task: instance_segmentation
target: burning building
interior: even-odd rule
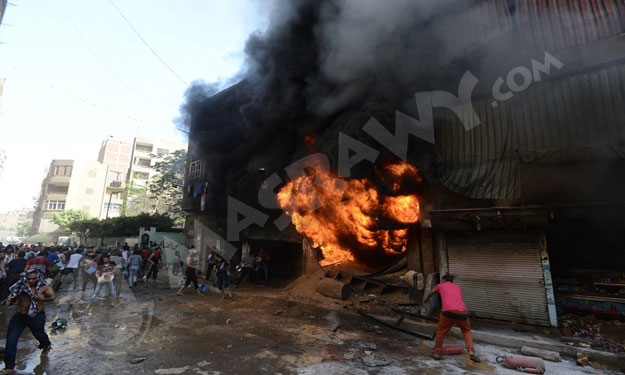
[[[625,3],[619,1],[566,0],[545,2],[536,0],[398,1],[392,7],[376,1],[327,1],[285,2],[277,9],[267,33],[251,36],[247,44],[248,68],[245,80],[213,96],[206,86],[191,87],[183,113],[190,133],[184,206],[194,224],[190,229],[201,250],[215,246],[232,256],[265,247],[274,251],[274,271],[290,278],[303,270],[306,256],[300,243],[305,242],[322,265],[342,264],[351,271],[372,272],[403,258],[408,268],[426,274],[452,273],[463,289],[467,306],[479,317],[544,325],[557,325],[557,309],[592,309],[619,316],[624,314],[625,259],[617,236],[625,225],[621,217],[625,201],[625,116],[623,102],[625,95]]]

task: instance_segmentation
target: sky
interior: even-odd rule
[[[0,148],[4,148],[7,154],[4,171],[0,177],[0,212],[32,206],[39,192],[45,168],[55,159],[96,160],[102,141],[110,136],[131,142],[136,135],[187,143],[184,133],[177,130],[174,121],[184,100],[184,93],[191,82],[198,80],[209,82],[227,82],[241,70],[244,60],[243,49],[249,34],[266,28],[273,1],[235,0],[11,0],[0,28],[0,77],[6,78],[0,111]],[[140,40],[133,27],[156,53],[158,57]],[[132,26],[122,18],[116,6]]]

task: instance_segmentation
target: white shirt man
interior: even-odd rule
[[[71,255],[68,263],[66,267],[69,268],[79,268],[79,265],[82,258],[83,257],[82,254],[78,253],[75,253]]]

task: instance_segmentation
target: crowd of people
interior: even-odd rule
[[[84,298],[89,286],[93,291],[88,308],[103,288],[113,300],[120,295],[122,284],[125,279],[130,289],[138,287],[138,282],[144,281],[145,288],[156,282],[159,272],[163,267],[167,267],[162,250],[155,242],[141,246],[136,244],[132,247],[127,244],[121,246],[96,248],[83,246],[62,246],[38,244],[9,245],[5,247],[0,242],[0,300],[6,299],[9,293],[9,288],[19,279],[21,274],[30,269],[35,269],[41,272],[44,278],[50,281],[50,286],[57,292],[68,280],[74,291],[80,287]],[[193,285],[197,293],[201,293],[198,279],[202,274],[206,280],[212,280],[214,286],[218,288],[224,298],[230,298],[231,263],[216,250],[207,248],[206,269],[202,273],[198,251],[192,247],[184,259],[177,249],[171,261],[173,275],[183,274],[186,280],[177,294],[181,294],[185,287]],[[269,271],[270,253],[263,248],[255,253],[250,253],[243,257],[236,268],[238,276],[233,282],[236,288],[245,280],[260,286],[269,283]]]
[[[123,279],[127,280],[130,288],[136,288],[138,281],[143,280],[146,287],[150,285],[150,280],[156,280],[160,269],[164,266],[162,251],[160,247],[153,243],[140,247],[136,245],[132,249],[127,243],[122,246],[97,248],[81,246],[46,246],[42,243],[25,245],[9,245],[5,247],[0,242],[0,289],[3,301],[8,295],[9,289],[19,278],[22,273],[31,269],[35,269],[42,273],[44,279],[48,279],[52,288],[57,292],[70,276],[74,291],[81,285],[81,292],[86,293],[88,286],[92,285],[95,295],[103,288],[109,289],[109,295],[119,296]]]
[[[0,374],[13,374],[18,339],[25,328],[29,328],[40,344],[40,348],[45,352],[50,349],[50,341],[45,331],[45,318],[44,303],[54,301],[58,292],[65,284],[68,290],[81,291],[85,300],[88,287],[92,285],[93,289],[84,311],[89,311],[103,288],[107,292],[111,305],[115,307],[121,292],[122,284],[126,279],[129,288],[137,288],[140,281],[147,287],[155,284],[160,268],[167,267],[161,248],[154,242],[144,245],[107,247],[63,246],[36,244],[4,245],[0,242],[0,302],[9,305],[17,303],[16,313],[8,325],[5,357],[5,368]],[[176,250],[171,261],[171,274],[185,274],[185,280],[176,294],[181,295],[185,288],[192,285],[198,295],[204,296],[204,289],[197,279],[202,275],[198,251],[192,247],[185,258]],[[246,279],[259,286],[268,283],[270,254],[261,248],[256,254],[246,255],[235,269],[240,273],[234,284],[236,288]],[[223,298],[233,298],[230,288],[231,264],[224,256],[214,249],[207,249],[205,280],[210,281],[214,272],[213,285],[218,288]]]

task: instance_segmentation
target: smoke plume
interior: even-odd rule
[[[543,25],[525,25],[528,21],[522,17],[512,17],[516,6],[527,2],[511,0],[438,0],[276,0],[267,31],[250,35],[245,47],[246,62],[241,83],[210,98],[211,86],[193,86],[188,92],[181,120],[194,136],[190,141],[190,157],[194,160],[205,159],[207,163],[205,179],[210,183],[207,196],[212,208],[224,214],[228,194],[255,206],[259,182],[273,172],[281,174],[286,165],[312,152],[323,152],[336,162],[338,133],[342,132],[382,151],[380,160],[394,157],[361,131],[362,125],[373,116],[393,132],[396,109],[417,118],[414,96],[417,91],[446,90],[456,94],[460,76],[469,69],[477,74],[486,89],[493,83],[477,73],[488,73],[493,78],[504,75],[510,68],[519,64],[521,55],[527,61],[524,47],[536,42],[535,32],[553,27],[559,20],[545,19]],[[413,139],[409,157],[420,160],[419,167],[425,181],[436,179],[430,169],[430,151],[425,144]],[[562,19],[574,20],[563,26],[577,31],[585,19],[578,13],[569,15],[562,9]],[[360,165],[354,168],[354,177],[361,177],[373,168]],[[563,47],[544,43],[533,47]],[[614,33],[622,32],[623,24],[615,26]],[[483,66],[484,61],[496,61],[496,65]],[[520,12],[531,13],[526,9],[515,9]],[[532,30],[528,35],[523,35],[523,30]]]

